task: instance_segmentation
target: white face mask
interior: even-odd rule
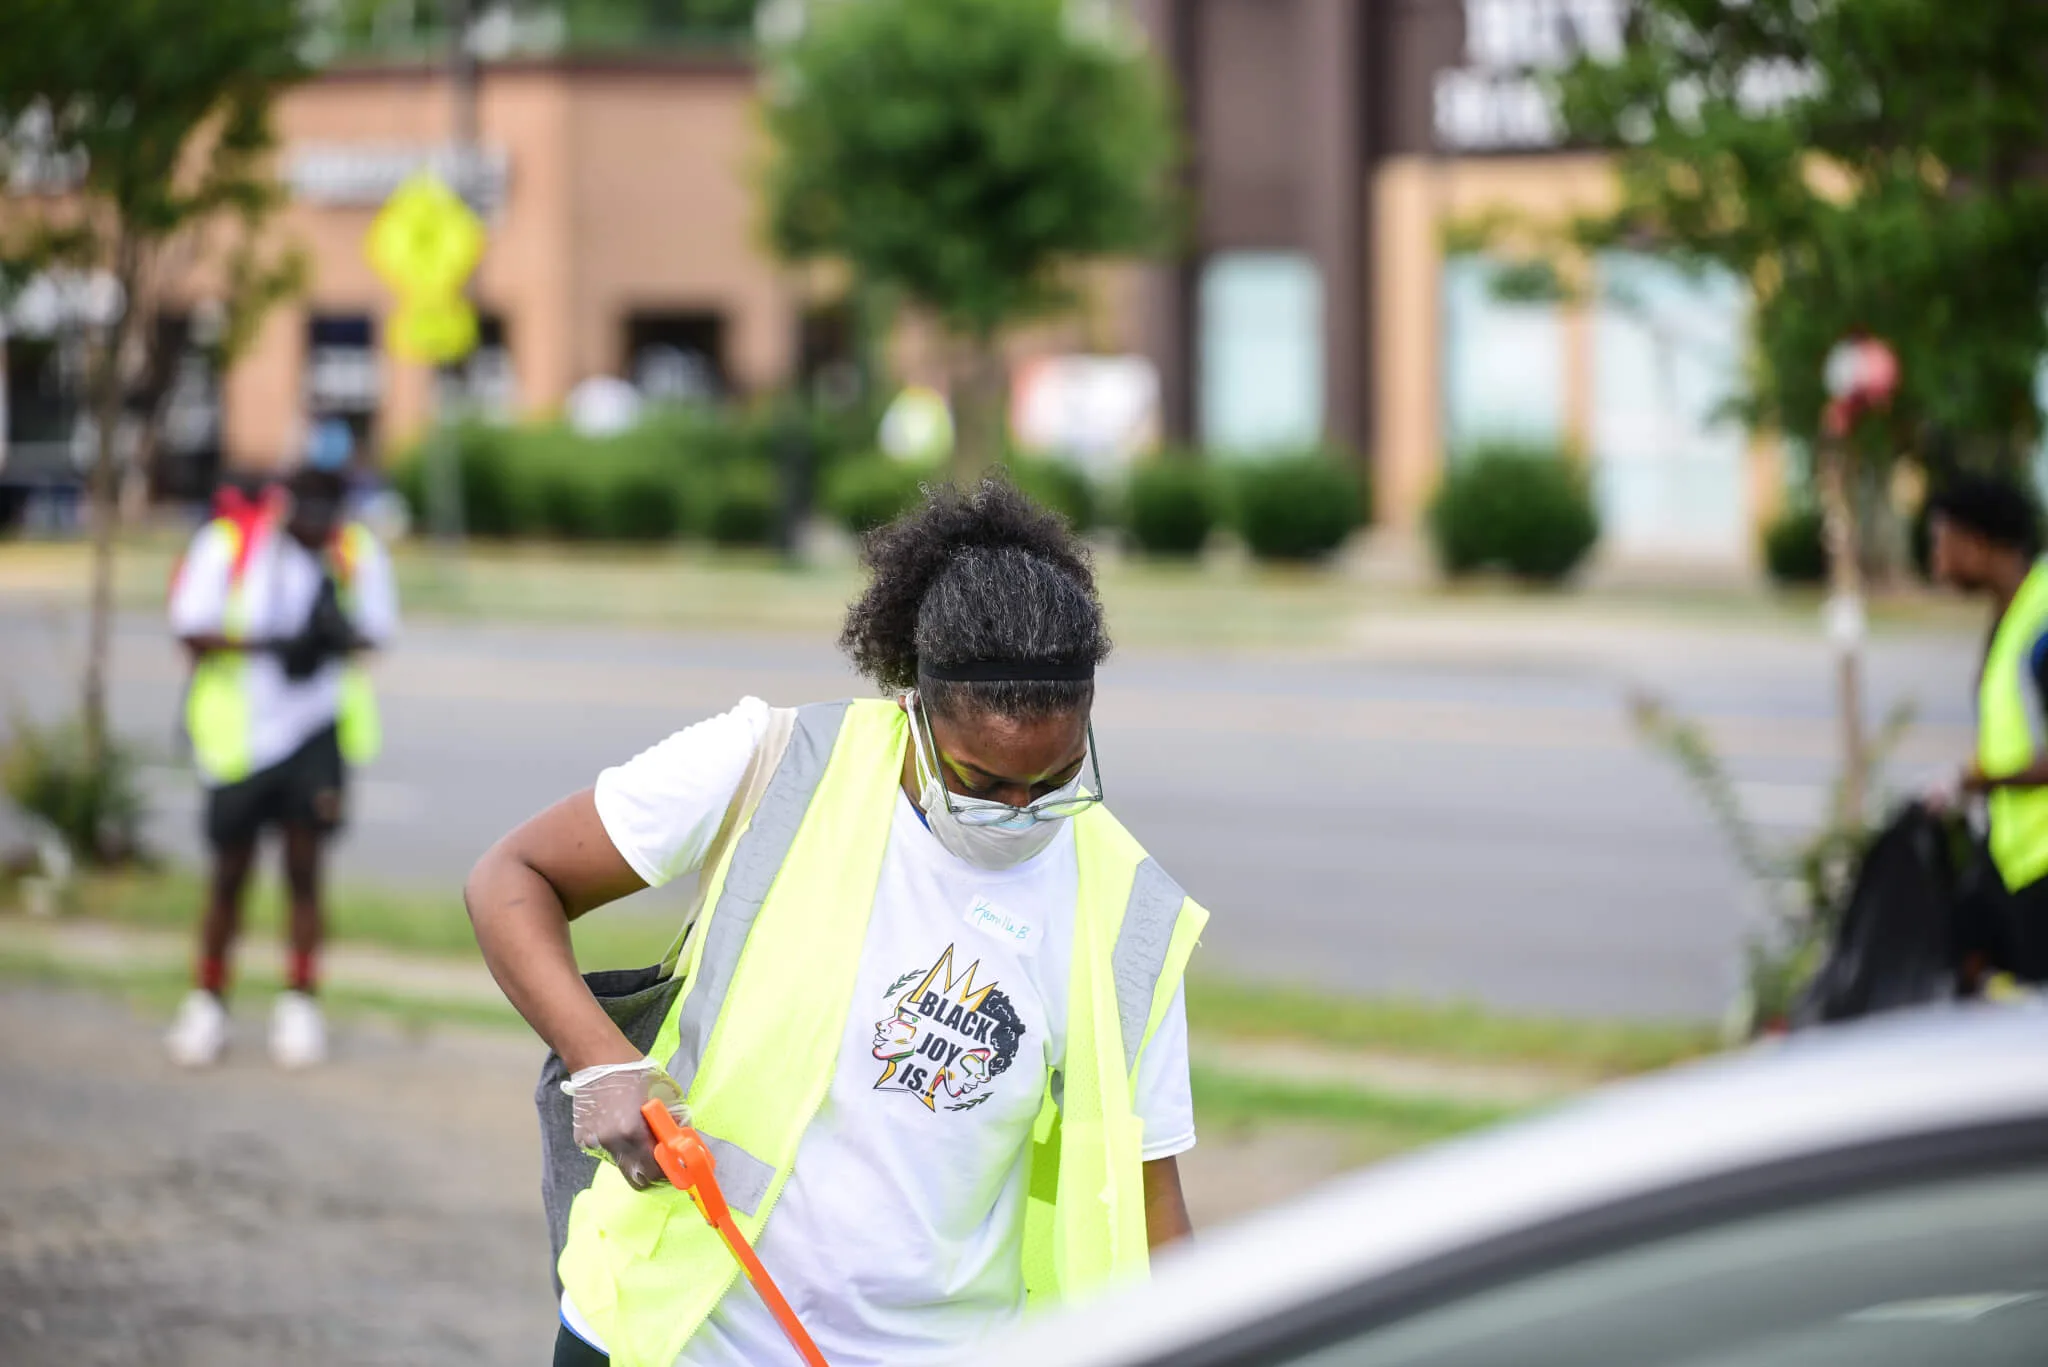
[[[966,862],[987,870],[1001,870],[1020,864],[1046,849],[1057,837],[1069,817],[1042,817],[1000,802],[949,793],[928,754],[936,755],[936,744],[922,729],[917,705],[912,699],[906,706],[920,800],[929,829],[944,849]],[[1052,806],[1080,795],[1085,764],[1067,783],[1032,804]],[[990,811],[1006,814],[1003,819],[987,824],[964,825],[955,812]]]

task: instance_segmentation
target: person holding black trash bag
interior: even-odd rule
[[[192,1068],[216,1063],[229,1043],[227,996],[231,952],[259,836],[268,827],[280,829],[290,904],[290,949],[286,985],[273,1006],[269,1050],[280,1067],[308,1067],[326,1056],[325,1026],[314,996],[322,932],[321,868],[325,847],[344,821],[347,769],[373,759],[380,742],[378,717],[359,657],[390,639],[398,623],[390,561],[372,533],[344,516],[347,483],[332,458],[333,443],[316,444],[308,464],[255,500],[235,499],[199,531],[174,577],[169,612],[172,629],[194,662],[184,717],[196,767],[206,788],[205,830],[213,857],[194,985],[165,1040],[173,1061]]]
[[[1937,809],[1982,796],[1989,819],[1989,858],[1997,874],[1964,901],[1957,928],[1958,948],[1968,969],[1972,960],[2031,984],[2048,981],[2048,563],[2039,559],[2042,543],[2037,507],[2019,485],[2000,479],[1966,474],[1947,481],[1929,501],[1932,571],[1938,582],[1990,600],[1994,619],[1978,681],[1977,753],[1952,780],[1928,796]]]

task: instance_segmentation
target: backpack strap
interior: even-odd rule
[[[702,914],[712,874],[725,857],[732,844],[753,815],[790,742],[797,717],[796,708],[770,708],[767,725],[700,866],[697,886],[678,932],[661,961],[663,979],[673,976],[689,935]]]

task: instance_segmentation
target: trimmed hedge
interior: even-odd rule
[[[607,492],[603,520],[613,538],[626,542],[657,543],[679,538],[691,525],[690,509],[680,482],[651,467],[622,472]]]
[[[1190,557],[1200,553],[1219,520],[1219,502],[1213,474],[1194,452],[1142,463],[1133,469],[1126,489],[1124,519],[1127,536],[1140,551],[1157,556]]]
[[[716,476],[710,484],[704,530],[710,541],[723,546],[763,546],[773,540],[780,510],[780,488],[773,472],[759,465],[735,464]]]
[[[1828,572],[1823,517],[1819,509],[1809,506],[1794,505],[1784,508],[1763,531],[1763,551],[1766,570],[1772,580],[1780,585],[1815,585],[1825,582]]]
[[[1453,462],[1429,512],[1429,525],[1444,573],[1456,577],[1490,569],[1501,569],[1519,578],[1540,583],[1559,583],[1577,568],[1599,539],[1599,519],[1584,470],[1566,453],[1555,448],[1502,444],[1476,448]]]
[[[941,470],[926,464],[900,461],[878,453],[841,463],[824,481],[823,506],[836,522],[857,537],[891,521],[917,504],[924,484],[944,477]]]
[[[767,414],[730,418],[714,414],[682,413],[657,416],[627,434],[601,438],[585,437],[560,423],[521,427],[469,424],[455,430],[466,530],[477,537],[657,542],[685,535],[705,535],[739,544],[769,540],[779,508],[779,485],[773,462],[774,419]],[[423,443],[395,463],[392,483],[412,508],[416,525],[427,526],[427,452]],[[840,454],[823,443],[825,425],[813,422],[806,431],[815,458],[830,467]],[[758,530],[765,488],[768,531]]]
[[[1100,509],[1094,486],[1085,473],[1069,462],[1055,458],[1011,454],[997,473],[1005,474],[1017,488],[1045,508],[1063,517],[1076,532],[1085,532],[1097,525]]]
[[[1261,560],[1305,562],[1323,559],[1336,551],[1369,516],[1367,493],[1357,475],[1355,463],[1339,454],[1315,451],[1243,464],[1232,473],[1232,521],[1252,554]]]

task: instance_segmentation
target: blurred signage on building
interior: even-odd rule
[[[282,176],[294,197],[301,202],[328,207],[380,207],[415,174],[427,170],[457,190],[478,213],[491,217],[503,209],[509,189],[510,153],[502,147],[471,148],[467,157],[454,145],[301,144],[288,151]]]
[[[1564,70],[1583,57],[1602,63],[1619,61],[1627,45],[1631,0],[1464,0],[1465,64],[1436,71],[1432,88],[1434,134],[1437,146],[1446,151],[1468,153],[1550,150],[1564,144],[1564,130],[1542,77]],[[1736,76],[1734,100],[1747,115],[1758,116],[1811,91],[1817,78],[1810,68],[1782,57],[1750,61]],[[1697,110],[1703,98],[1698,88],[1675,84],[1666,94],[1666,107],[1679,118]]]
[[[84,149],[59,145],[54,121],[48,104],[39,101],[28,106],[9,124],[0,119],[0,168],[4,168],[4,188],[14,195],[59,194],[72,190],[84,179],[90,161]]]
[[[1618,59],[1624,47],[1628,0],[1464,0],[1465,65],[1437,71],[1432,87],[1435,140],[1443,149],[1462,152],[1549,149],[1562,143],[1562,129],[1539,74],[1565,69],[1582,54],[1602,61]]]
[[[1117,470],[1158,445],[1160,436],[1160,383],[1157,368],[1145,356],[1072,354],[1042,357],[1023,364],[1014,376],[1011,412],[1014,435],[1022,448],[1061,455],[1099,474]]]

